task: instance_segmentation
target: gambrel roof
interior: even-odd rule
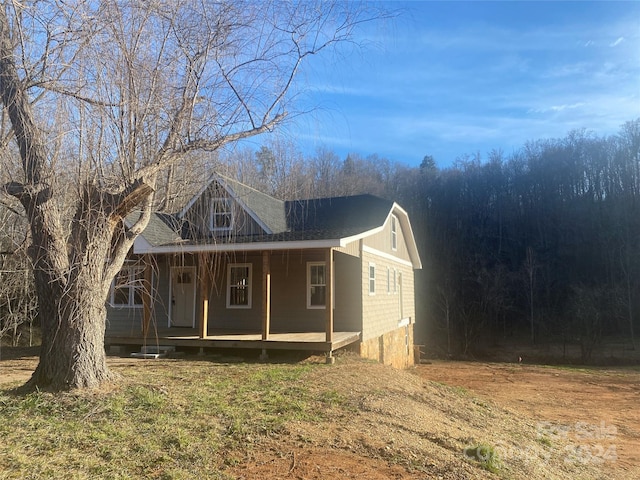
[[[392,215],[398,219],[407,239],[407,246],[414,268],[421,268],[421,263],[407,213],[396,203],[371,195],[361,195],[285,201],[279,200],[232,179],[219,175],[214,175],[206,186],[174,217],[158,214],[152,215],[151,221],[134,246],[134,253],[159,253],[267,250],[344,247],[349,243],[382,231]],[[186,217],[188,211],[214,182],[225,190],[232,199],[261,227],[262,231],[249,235],[236,234],[212,235],[195,238],[179,233],[184,230],[181,223]]]

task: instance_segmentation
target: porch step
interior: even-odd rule
[[[153,359],[164,358],[166,355],[162,353],[149,353],[137,352],[133,352],[132,354],[131,352],[131,357],[145,359]]]
[[[156,345],[150,346],[149,345],[141,347],[141,353],[150,354],[154,354],[158,353],[165,354],[171,352],[175,352],[175,346],[160,345]]]
[[[148,359],[153,359],[164,358],[169,353],[175,352],[175,346],[161,346],[156,345],[152,346],[143,346],[140,352],[135,352],[131,353],[131,357],[137,358]]]

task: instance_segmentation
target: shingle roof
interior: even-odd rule
[[[175,218],[171,215],[160,213],[152,213],[149,222],[142,235],[147,242],[153,246],[165,245],[175,243],[181,241],[181,236],[178,232],[180,227]],[[134,211],[127,216],[125,220],[129,226],[133,225],[139,218],[141,213],[138,211]]]
[[[377,228],[383,225],[393,206],[392,202],[370,195],[359,195],[355,196],[324,198],[286,202],[288,230],[292,232],[316,232],[326,238],[341,238],[350,236]]]
[[[267,227],[268,231],[257,235],[229,236],[228,234],[214,238],[193,239],[191,235],[182,235],[178,233],[184,227],[183,222],[175,217],[165,214],[154,214],[143,234],[144,239],[153,246],[173,244],[187,240],[189,244],[226,243],[284,242],[314,240],[329,240],[346,238],[366,232],[383,226],[393,206],[393,202],[370,195],[363,195],[286,201],[278,200],[255,189],[227,177],[216,176],[232,193],[234,197],[262,223]]]
[[[221,175],[220,177],[232,191],[234,198],[242,203],[244,207],[254,213],[257,218],[273,233],[280,233],[286,231],[287,227],[287,221],[285,213],[285,202],[270,196],[237,181]]]
[[[193,239],[193,229],[183,217],[183,213],[174,215],[158,213],[153,214],[142,236],[151,247],[141,245],[138,251],[144,253],[157,252],[170,253],[178,251],[206,251],[224,248],[229,251],[241,248],[253,250],[263,248],[259,243],[264,243],[266,248],[291,248],[290,244],[300,242],[318,242],[334,246],[374,232],[383,227],[392,211],[397,215],[404,231],[408,233],[407,244],[414,268],[422,268],[420,258],[407,214],[402,208],[393,202],[370,195],[322,198],[305,200],[281,201],[234,180],[218,176],[217,181],[222,182],[227,189],[258,222],[267,227],[263,234],[251,235],[230,235]],[[126,218],[129,226],[139,218],[139,213],[132,213]],[[199,191],[202,195],[210,183]],[[309,243],[317,248],[319,243]],[[193,197],[190,204],[194,202],[197,197]],[[295,248],[304,248],[299,244]]]

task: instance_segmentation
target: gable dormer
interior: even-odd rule
[[[193,227],[191,237],[200,238],[221,238],[230,239],[240,237],[280,233],[287,227],[284,212],[284,202],[264,194],[239,182],[227,178],[220,175],[214,175],[206,186],[193,198],[178,216]]]

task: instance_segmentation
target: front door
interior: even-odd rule
[[[193,328],[195,325],[195,267],[192,266],[188,267],[172,267],[171,272],[171,297],[170,326],[179,327],[189,327]]]

